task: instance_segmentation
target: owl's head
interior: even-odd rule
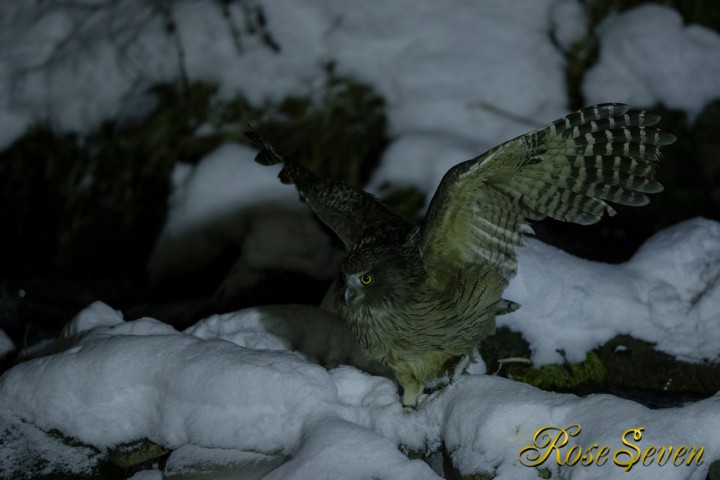
[[[407,292],[402,291],[416,283],[418,279],[413,277],[412,273],[415,269],[412,260],[395,249],[382,247],[374,248],[370,247],[352,251],[341,264],[339,280],[338,299],[342,304],[349,306],[378,306],[383,303],[391,303],[397,298],[407,298]]]

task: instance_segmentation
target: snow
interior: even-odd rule
[[[720,97],[720,56],[716,54],[720,48],[720,34],[696,25],[686,25],[677,11],[664,6],[647,4],[605,20],[599,30],[601,47],[599,62],[588,71],[583,84],[583,90],[589,103],[604,101],[609,98],[624,102],[630,102],[637,107],[648,107],[659,103],[669,108],[685,111],[693,120],[708,102]]]
[[[162,480],[164,475],[158,470],[141,470],[133,475],[127,480]]]
[[[16,416],[5,408],[0,411],[0,452],[0,475],[4,478],[27,478],[28,472],[35,471],[38,475],[49,474],[54,470],[59,469],[70,474],[80,475],[89,475],[101,454],[88,447],[81,447],[66,445],[61,439],[52,437],[36,426]],[[35,460],[42,459],[42,463]]]
[[[173,190],[169,203],[170,209],[167,220],[148,263],[149,278],[156,280],[187,272],[207,264],[230,245],[240,244],[242,252],[240,259],[221,289],[228,298],[237,289],[254,280],[252,270],[282,269],[306,273],[318,278],[331,277],[337,264],[337,252],[332,248],[330,240],[312,218],[310,211],[298,202],[297,192],[277,181],[278,168],[265,167],[254,162],[256,151],[239,144],[224,144],[202,159],[196,167],[179,163],[173,174]]]
[[[177,37],[166,35],[167,20],[146,1],[101,2],[94,8],[21,5],[5,8],[0,30],[7,36],[0,53],[7,66],[0,79],[0,88],[6,101],[0,110],[2,123],[14,127],[4,132],[0,145],[7,145],[30,123],[47,120],[60,131],[88,132],[104,119],[135,115],[126,105],[155,82],[176,80],[181,73],[188,78],[218,83],[222,96],[232,96],[239,88],[255,104],[293,94],[311,93],[323,83],[324,65],[333,61],[339,71],[373,83],[393,107],[388,113],[395,133],[441,126],[489,142],[512,123],[478,109],[467,108],[467,101],[481,100],[532,116],[542,112],[559,113],[563,108],[561,54],[553,49],[545,30],[553,1],[524,0],[511,6],[485,0],[450,9],[433,2],[402,1],[370,7],[352,2],[279,0],[263,3],[269,31],[282,49],[276,54],[256,36],[243,30],[243,8],[236,3],[227,6],[234,25],[230,25],[215,1],[173,2],[170,14],[176,26]],[[233,26],[242,33],[239,48],[230,32]],[[518,17],[516,8],[526,13]]]
[[[369,366],[344,325],[334,314],[308,305],[267,305],[225,314],[214,315],[188,328],[185,332],[204,339],[216,338],[226,340],[247,348],[270,350],[295,350],[315,361],[334,366],[344,363],[358,364],[365,367]],[[291,309],[292,315],[286,314]]]
[[[386,182],[395,186],[414,186],[426,193],[425,202],[425,208],[429,205],[432,195],[445,173],[456,164],[474,156],[478,152],[470,146],[461,144],[457,138],[439,134],[426,134],[407,134],[396,140],[385,150],[380,164],[374,173],[367,188],[368,191],[377,195],[382,193]]]
[[[573,0],[558,1],[554,6],[551,18],[555,39],[565,52],[569,52],[575,42],[580,41],[587,32],[587,20],[584,9],[580,3]]]
[[[660,232],[647,241],[627,263],[614,265],[592,262],[574,257],[558,249],[534,240],[519,250],[519,272],[503,296],[523,305],[515,312],[497,318],[497,324],[519,332],[530,342],[533,362],[538,365],[563,362],[563,357],[556,351],[561,348],[570,362],[582,362],[586,353],[617,335],[626,334],[656,344],[655,348],[688,362],[720,361],[720,325],[717,321],[720,310],[720,223],[699,218],[686,221]]]
[[[91,330],[102,327],[113,327],[123,323],[123,316],[121,312],[112,308],[100,301],[96,301],[77,314],[73,319],[65,325],[60,335],[60,339],[69,339],[74,340],[80,337],[84,333]]]
[[[0,328],[0,360],[1,360],[8,355],[12,353],[15,349],[15,345],[7,334]]]
[[[535,432],[546,425],[562,429],[578,423],[582,431],[560,450],[564,456],[571,444],[588,449],[595,443],[606,444],[614,451],[624,447],[620,440],[627,429],[644,427],[643,437],[635,443],[642,449],[649,445],[703,445],[703,463],[679,467],[634,465],[625,478],[703,479],[712,460],[720,457],[720,395],[674,409],[655,410],[609,395],[592,395],[585,398],[542,391],[524,384],[490,375],[466,375],[454,384],[426,398],[417,411],[403,412],[394,382],[345,365],[326,370],[285,343],[289,321],[317,328],[329,321],[328,313],[313,307],[284,306],[262,307],[209,319],[182,333],[151,319],[128,320],[110,327],[102,317],[112,310],[95,303],[75,318],[97,317],[96,323],[63,352],[23,362],[0,376],[0,402],[4,407],[0,422],[6,441],[0,445],[0,471],[5,475],[22,471],[21,447],[32,441],[32,449],[48,461],[48,470],[75,460],[76,469],[86,471],[107,447],[146,438],[173,451],[165,467],[165,474],[256,472],[253,478],[278,479],[333,478],[440,479],[425,461],[408,459],[397,447],[434,451],[444,444],[460,474],[489,472],[501,479],[537,478],[537,471],[521,463],[521,448],[532,445]],[[622,468],[610,462],[602,466],[559,466],[553,458],[542,465],[561,478],[584,479],[619,475]],[[246,332],[258,330],[258,318],[265,318],[265,335],[278,337],[272,348],[248,348]],[[100,449],[96,454],[81,446],[74,450],[41,432],[54,429]],[[156,478],[150,470],[137,478]]]

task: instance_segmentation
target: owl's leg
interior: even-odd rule
[[[500,315],[511,313],[518,310],[520,308],[520,304],[512,301],[501,298],[496,305],[496,310],[495,314],[499,316]]]
[[[416,379],[412,372],[395,371],[395,375],[398,381],[403,388],[402,403],[404,407],[416,407],[418,397],[423,390],[423,384]]]

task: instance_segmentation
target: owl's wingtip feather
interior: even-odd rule
[[[244,134],[246,138],[252,146],[254,146],[260,150],[256,156],[255,161],[260,164],[266,166],[278,164],[283,162],[283,157],[277,151],[272,144],[271,144],[254,131],[254,129],[249,125],[247,125],[247,129]],[[283,183],[290,183],[283,181],[282,177],[280,177]]]

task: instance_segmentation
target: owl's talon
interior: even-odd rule
[[[462,375],[466,372],[468,367],[470,363],[470,356],[464,353],[459,360],[452,369],[452,371],[450,375],[450,379],[449,383],[452,384],[459,380]]]

